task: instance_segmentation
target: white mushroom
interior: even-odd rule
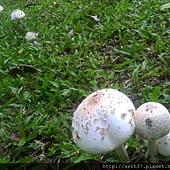
[[[105,153],[111,151],[115,149],[121,161],[126,162],[130,160],[122,144],[131,136],[134,131],[135,127],[134,120],[134,114],[135,108],[133,104],[129,98],[124,94],[116,90],[112,89],[102,89],[94,92],[85,98],[74,113],[74,116],[72,122],[72,133],[74,142],[76,143],[78,147],[88,153],[95,154],[100,154]]]
[[[0,6],[0,12],[3,10],[3,6]]]
[[[144,139],[148,140],[148,143],[149,153],[152,157],[154,162],[154,156],[158,154],[157,149],[157,140],[164,136],[168,134],[170,130],[170,115],[168,111],[162,104],[154,102],[148,102],[146,103],[145,103],[138,108],[135,113],[135,119],[136,129],[135,131],[138,136]]]
[[[18,9],[17,9],[13,11],[12,12],[10,18],[12,20],[19,20],[25,17],[25,13],[22,11]]]
[[[163,137],[158,140],[158,153],[161,155],[166,156],[170,156],[170,133],[167,134],[167,135]]]

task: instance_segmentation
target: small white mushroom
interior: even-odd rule
[[[162,104],[154,102],[149,102],[145,103],[138,108],[135,113],[135,119],[136,129],[135,131],[137,135],[143,139],[149,140],[148,141],[149,154],[153,157],[153,162],[154,160],[154,156],[158,154],[157,149],[157,140],[168,134],[170,130],[170,114],[169,112]]]
[[[111,151],[115,149],[120,159],[124,162],[128,162],[129,158],[122,144],[131,136],[135,129],[134,118],[134,114],[135,108],[133,104],[129,98],[124,94],[116,90],[112,89],[103,89],[95,92],[86,97],[78,107],[74,114],[72,122],[72,131],[73,139],[77,146],[81,149],[88,153],[95,154],[100,154],[105,153]]]
[[[161,155],[166,156],[170,156],[170,133],[167,134],[167,135],[163,137],[158,140],[158,153]]]
[[[10,18],[12,20],[19,20],[25,17],[25,13],[22,11],[18,9],[17,9],[13,11],[12,12]]]
[[[3,6],[0,6],[0,12],[4,11],[3,10]]]

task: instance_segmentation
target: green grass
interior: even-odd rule
[[[169,10],[160,10],[160,6],[166,2],[149,0],[141,1],[130,1],[126,0],[118,1],[112,1],[108,0],[100,1],[78,0],[80,1],[58,0],[54,1],[50,0],[27,2],[25,1],[1,0],[1,5],[5,8],[0,14],[0,98],[0,162],[24,163],[29,162],[68,163],[68,167],[79,162],[88,169],[90,165],[86,164],[90,162],[100,163],[119,162],[117,157],[115,151],[102,155],[91,155],[81,151],[72,141],[71,122],[74,111],[85,96],[98,89],[105,88],[113,88],[118,89],[128,95],[137,107],[143,103],[149,101],[157,101],[169,108],[170,96],[169,66],[170,62],[170,29],[169,18],[170,14]],[[147,151],[146,143],[134,136],[129,139],[126,144],[128,148],[127,151],[133,163],[145,162],[149,162]],[[8,73],[14,68],[22,64],[30,65],[39,70],[35,73],[23,72],[12,76]],[[9,19],[11,11],[18,8],[26,12],[26,16],[21,23]],[[34,45],[34,40],[26,41],[25,36],[28,31],[35,31],[39,33],[36,39],[42,46]],[[10,139],[11,134],[19,134],[18,141]],[[70,38],[68,35],[73,28],[74,34]],[[97,21],[90,16],[97,16],[101,21]],[[23,50],[20,54],[19,50]]]

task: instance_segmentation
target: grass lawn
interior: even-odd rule
[[[164,10],[160,10],[160,6],[168,1],[135,0],[133,1],[124,0],[120,1],[100,0],[96,1],[84,0],[73,1],[67,0],[41,0],[25,1],[1,0],[0,2],[4,9],[0,14],[0,144],[0,163],[33,163],[37,162],[50,163],[67,163],[67,166],[73,166],[76,162],[90,170],[89,163],[109,163],[120,162],[115,151],[110,152],[102,155],[94,155],[88,154],[78,148],[73,142],[72,137],[71,125],[73,113],[82,100],[88,95],[96,90],[104,88],[112,88],[120,90],[124,93],[133,101],[136,108],[147,101],[152,101],[159,102],[170,109],[170,71],[169,67],[170,63],[170,14],[169,9]],[[146,142],[133,135],[125,144],[132,163],[149,163],[150,161]],[[20,21],[10,21],[10,14],[15,9],[19,9],[25,12],[25,17]],[[25,38],[27,31],[34,31],[38,34],[35,39],[28,40]],[[170,158],[162,158],[163,162]]]

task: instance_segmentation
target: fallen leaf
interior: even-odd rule
[[[74,36],[74,30],[72,28],[68,33],[68,37],[70,38]]]
[[[33,43],[38,46],[42,46],[42,44],[35,40]]]
[[[35,39],[38,35],[38,33],[34,31],[29,31],[28,33],[27,31],[25,38],[28,40]]]
[[[9,137],[11,140],[18,141],[20,140],[20,136],[19,132],[12,132]]]
[[[22,49],[17,52],[20,54],[24,53],[23,52],[23,49]]]
[[[12,132],[9,137],[9,139],[16,141],[18,141],[22,140],[19,132]],[[24,129],[24,132],[25,136],[29,136],[30,132],[26,132]]]
[[[43,149],[44,149],[45,144],[40,141],[36,140],[34,140],[37,145]]]
[[[12,68],[9,72],[9,74],[13,76],[19,74],[21,75],[22,74],[24,73],[22,72],[27,73],[33,73],[31,74],[42,71],[30,65],[20,64],[19,65]]]
[[[100,19],[95,15],[96,16],[90,16],[96,21],[100,21]]]

